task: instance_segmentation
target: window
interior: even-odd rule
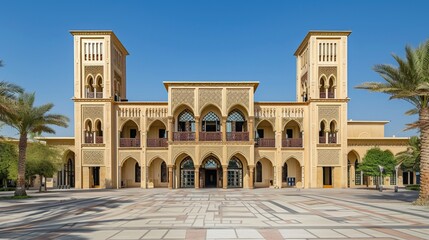
[[[262,182],[262,166],[261,162],[257,162],[256,167],[256,182]]]
[[[227,132],[242,132],[246,131],[245,128],[245,119],[243,115],[240,111],[236,110],[234,110],[228,115],[227,120]]]
[[[135,165],[135,182],[141,182],[141,168],[137,162]]]
[[[130,138],[136,138],[137,134],[137,130],[135,129],[130,129]]]
[[[285,163],[282,168],[282,182],[287,182],[288,174],[288,168],[287,163]]]
[[[166,163],[163,161],[161,164],[161,182],[166,183],[164,182],[168,182],[168,178],[167,167]]]
[[[262,129],[257,129],[257,138],[264,138],[264,130]]]
[[[220,131],[220,120],[218,116],[214,113],[213,112],[209,112],[209,113],[205,115],[202,121],[202,131],[211,132],[215,132]]]
[[[166,130],[164,129],[159,129],[159,138],[166,138]]]
[[[286,132],[286,138],[293,138],[293,129],[287,129]]]
[[[195,119],[193,115],[188,109],[185,110],[179,114],[178,119],[178,131],[185,132],[194,132],[195,130]]]

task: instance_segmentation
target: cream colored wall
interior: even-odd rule
[[[126,187],[140,187],[140,182],[136,182],[135,175],[135,168],[137,161],[134,159],[130,158],[124,162],[121,168],[121,181],[123,186]]]
[[[355,122],[349,121],[347,125],[348,131],[348,137],[362,138],[377,137],[384,137],[384,126],[387,122]]]
[[[268,122],[267,121],[263,121],[256,127],[256,131],[258,129],[263,129],[264,131],[264,138],[269,139],[274,139],[275,137],[275,133],[274,133],[272,125]]]
[[[150,125],[150,126],[149,130],[147,134],[147,138],[150,139],[158,139],[159,137],[159,130],[162,129],[167,130],[165,125],[161,122],[159,121],[157,121]]]
[[[168,186],[168,182],[161,182],[161,165],[164,160],[157,158],[150,163],[149,171],[149,175],[148,180],[149,187],[166,187]],[[168,167],[167,169],[167,175],[168,173]],[[168,180],[168,175],[167,178]]]
[[[286,138],[286,135],[287,129],[292,129],[293,134],[293,138],[300,138],[300,128],[299,124],[295,121],[289,121],[285,126],[283,130],[282,137],[282,138]],[[290,136],[289,137],[290,139]]]
[[[273,166],[270,160],[264,158],[259,160],[260,163],[261,161],[262,167],[262,182],[256,182],[256,163],[255,166],[255,187],[269,187],[271,186],[270,181],[273,181],[274,183],[274,177]]]

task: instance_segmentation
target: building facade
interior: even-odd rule
[[[393,154],[406,149],[408,138],[383,137],[385,121],[348,121],[347,50],[348,31],[313,31],[308,33],[296,51],[296,102],[254,102],[254,94],[260,82],[253,81],[219,82],[183,82],[170,81],[164,82],[168,97],[168,102],[132,102],[127,100],[126,56],[128,52],[112,31],[71,31],[74,39],[74,106],[75,138],[43,138],[50,144],[64,148],[64,167],[54,180],[58,186],[66,185],[77,188],[165,187],[172,188],[238,188],[275,187],[320,188],[324,187],[343,188],[373,183],[355,169],[368,149],[375,146],[390,150]],[[386,185],[402,182],[403,172],[398,172],[383,180]]]

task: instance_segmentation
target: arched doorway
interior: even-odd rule
[[[180,165],[180,187],[183,188],[191,188],[195,187],[195,169],[194,164],[192,158],[188,157],[183,160],[182,161]]]
[[[357,170],[358,169],[359,161],[359,156],[357,152],[353,150],[349,152],[347,156],[348,160],[348,169],[347,167],[348,173],[348,187],[353,187],[357,185],[362,185],[362,172]]]
[[[75,153],[71,151],[68,151],[65,155],[64,164],[61,169],[57,174],[57,187],[60,188],[74,188],[75,186]]]
[[[200,170],[200,175],[203,180],[202,186],[208,188],[213,187],[211,188],[222,187],[222,167],[219,161],[216,157],[212,156],[210,156],[206,158],[205,159],[202,164]]]
[[[283,164],[282,169],[282,187],[301,187],[302,185],[302,173],[301,166],[299,162],[299,161],[294,158],[290,158]]]
[[[271,161],[266,158],[262,158],[256,163],[255,167],[254,182],[255,182],[254,186],[257,187],[269,187],[273,185],[274,173],[273,166],[271,162]]]
[[[159,158],[155,158],[150,162],[148,176],[148,186],[149,188],[168,187],[168,170],[166,162],[163,159]]]
[[[130,187],[140,187],[141,177],[141,168],[139,164],[136,160],[132,158],[128,158],[122,165],[121,170],[121,187],[129,188]]]
[[[243,186],[243,166],[241,162],[238,158],[234,156],[229,160],[227,172],[227,186],[230,188],[242,188]]]

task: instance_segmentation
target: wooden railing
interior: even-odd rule
[[[222,139],[222,133],[220,132],[200,132],[199,135],[199,140],[202,141],[221,141]]]
[[[249,132],[227,132],[227,141],[249,141]]]
[[[136,138],[120,138],[120,147],[139,147],[141,146],[140,141],[140,139]]]
[[[194,141],[195,139],[195,132],[175,132],[174,131],[173,136],[174,141]]]
[[[96,136],[96,143],[103,143],[103,136]]]
[[[147,147],[168,147],[167,139],[165,138],[158,138],[154,139],[147,139]]]
[[[303,147],[303,143],[302,138],[285,138],[287,139],[282,139],[282,147],[295,147],[299,148]]]
[[[263,138],[259,138],[257,139],[256,140],[256,146],[259,147],[275,147],[275,139]]]

